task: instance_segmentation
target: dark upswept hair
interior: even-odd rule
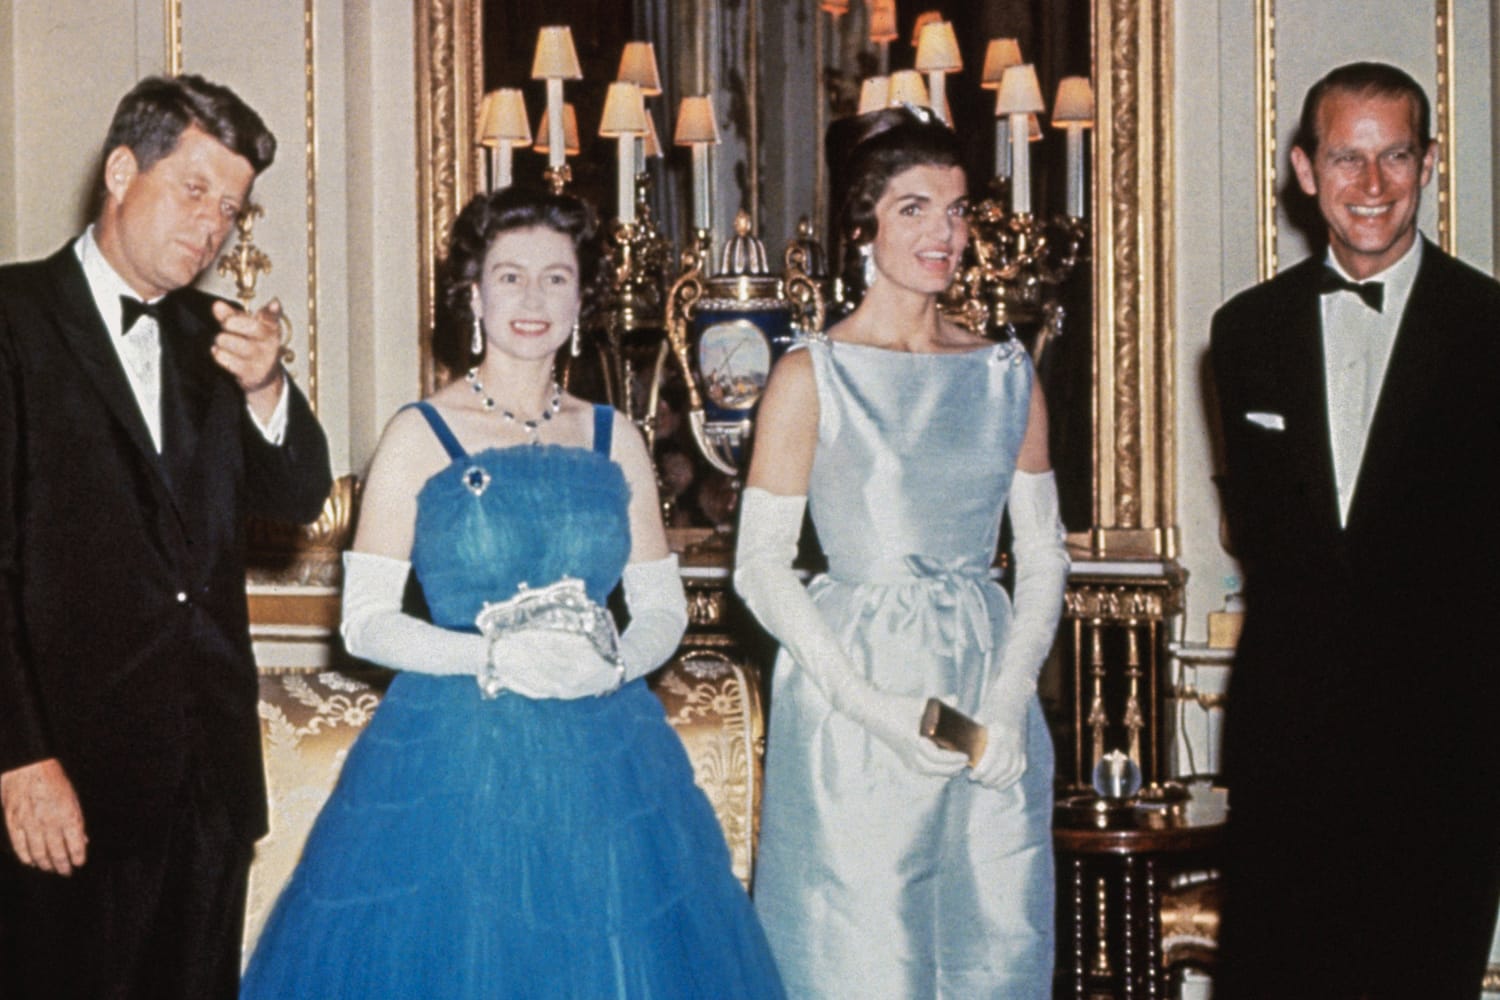
[[[1335,68],[1311,87],[1304,100],[1299,125],[1294,142],[1310,158],[1315,156],[1319,142],[1317,121],[1320,104],[1326,95],[1335,92],[1364,96],[1378,96],[1392,98],[1408,97],[1411,101],[1416,120],[1413,124],[1423,153],[1431,145],[1430,125],[1431,113],[1428,97],[1420,85],[1408,74],[1395,66],[1378,62],[1355,62]]]
[[[579,322],[585,326],[603,301],[605,275],[596,213],[589,203],[572,195],[514,186],[473,197],[458,215],[452,227],[447,254],[439,273],[439,313],[434,330],[432,348],[435,359],[451,372],[462,372],[483,359],[471,351],[473,314],[470,289],[480,278],[486,252],[499,234],[518,229],[546,227],[570,238],[576,252],[581,300]]]
[[[962,148],[956,133],[926,110],[902,105],[838,120],[831,126],[825,139],[825,156],[839,188],[837,220],[841,237],[856,245],[872,240],[876,234],[875,207],[891,179],[909,168],[919,166],[964,167]]]
[[[119,101],[102,149],[105,157],[122,145],[131,150],[142,173],[175,150],[183,132],[194,125],[249,162],[257,176],[274,161],[277,143],[260,116],[230,89],[186,73],[175,77],[152,76],[144,78]]]

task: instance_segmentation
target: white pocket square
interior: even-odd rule
[[[1281,414],[1268,412],[1252,411],[1245,414],[1245,419],[1258,426],[1270,430],[1281,431],[1285,429],[1285,419]]]

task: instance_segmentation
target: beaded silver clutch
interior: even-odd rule
[[[575,633],[589,640],[601,657],[613,664],[620,665],[617,628],[609,612],[588,597],[582,580],[565,576],[551,584],[535,588],[522,584],[515,595],[501,602],[486,602],[475,620],[476,626],[491,643],[506,633],[528,629],[540,629]],[[496,697],[505,686],[493,662],[487,660],[478,674],[479,687],[486,697]]]

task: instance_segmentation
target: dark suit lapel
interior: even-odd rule
[[[186,474],[196,453],[201,428],[206,417],[216,370],[206,345],[198,343],[198,339],[212,336],[212,331],[204,330],[201,318],[194,314],[182,296],[175,294],[168,297],[161,333],[162,359],[162,414],[163,458],[172,483],[179,488],[186,482]]]
[[[1289,433],[1294,434],[1300,467],[1287,470],[1289,475],[1299,475],[1304,478],[1310,504],[1334,525],[1338,525],[1338,504],[1328,411],[1326,366],[1322,334],[1320,301],[1315,280],[1323,265],[1320,258],[1299,265],[1287,274],[1288,283],[1283,331],[1269,340],[1280,345],[1282,355],[1277,373],[1283,378],[1287,404],[1286,420]]]
[[[1435,389],[1445,348],[1441,341],[1445,324],[1442,318],[1451,305],[1444,300],[1440,272],[1446,263],[1439,249],[1427,242],[1423,248],[1423,258],[1396,335],[1367,437],[1349,520],[1352,528],[1387,491],[1381,485],[1402,474],[1400,459],[1408,436],[1420,432],[1415,417]]]
[[[48,267],[53,279],[54,310],[61,336],[77,360],[81,369],[103,399],[109,412],[121,425],[145,462],[164,484],[168,485],[164,468],[116,351],[108,341],[109,333],[95,307],[93,296],[73,249],[71,244],[50,259]]]

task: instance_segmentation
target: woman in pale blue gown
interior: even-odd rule
[[[858,139],[839,163],[849,171],[840,221],[865,258],[870,289],[855,312],[778,363],[759,411],[755,447],[742,506],[735,581],[747,604],[783,647],[774,670],[756,905],[790,995],[805,999],[1043,998],[1051,995],[1055,896],[1051,836],[1053,752],[1034,685],[1054,637],[1068,567],[1047,450],[1045,407],[1028,356],[1015,341],[989,342],[940,315],[937,300],[954,276],[967,241],[966,182],[956,139],[947,127],[907,108],[861,116]],[[987,749],[975,762],[918,735],[927,698],[938,697],[987,727]],[[810,510],[829,569],[804,590],[791,568],[804,510]],[[990,571],[1006,509],[1011,520],[1017,572],[1014,600],[994,582]]]
[[[720,827],[644,676],[673,654],[687,622],[683,591],[661,522],[652,467],[639,434],[625,418],[562,392],[553,378],[554,359],[594,294],[600,261],[592,212],[574,197],[508,190],[474,199],[455,222],[444,292],[452,323],[433,344],[441,362],[469,373],[394,417],[382,438],[365,486],[354,549],[346,556],[343,635],[351,653],[400,670],[373,721],[355,745],[264,930],[242,984],[246,998],[498,998],[655,1000],[782,997],[781,986],[748,898],[732,874]],[[574,578],[597,609],[621,579],[631,619],[615,650],[581,632],[534,627],[477,630],[483,605]],[[409,572],[414,572],[431,612],[431,625],[401,611]]]

